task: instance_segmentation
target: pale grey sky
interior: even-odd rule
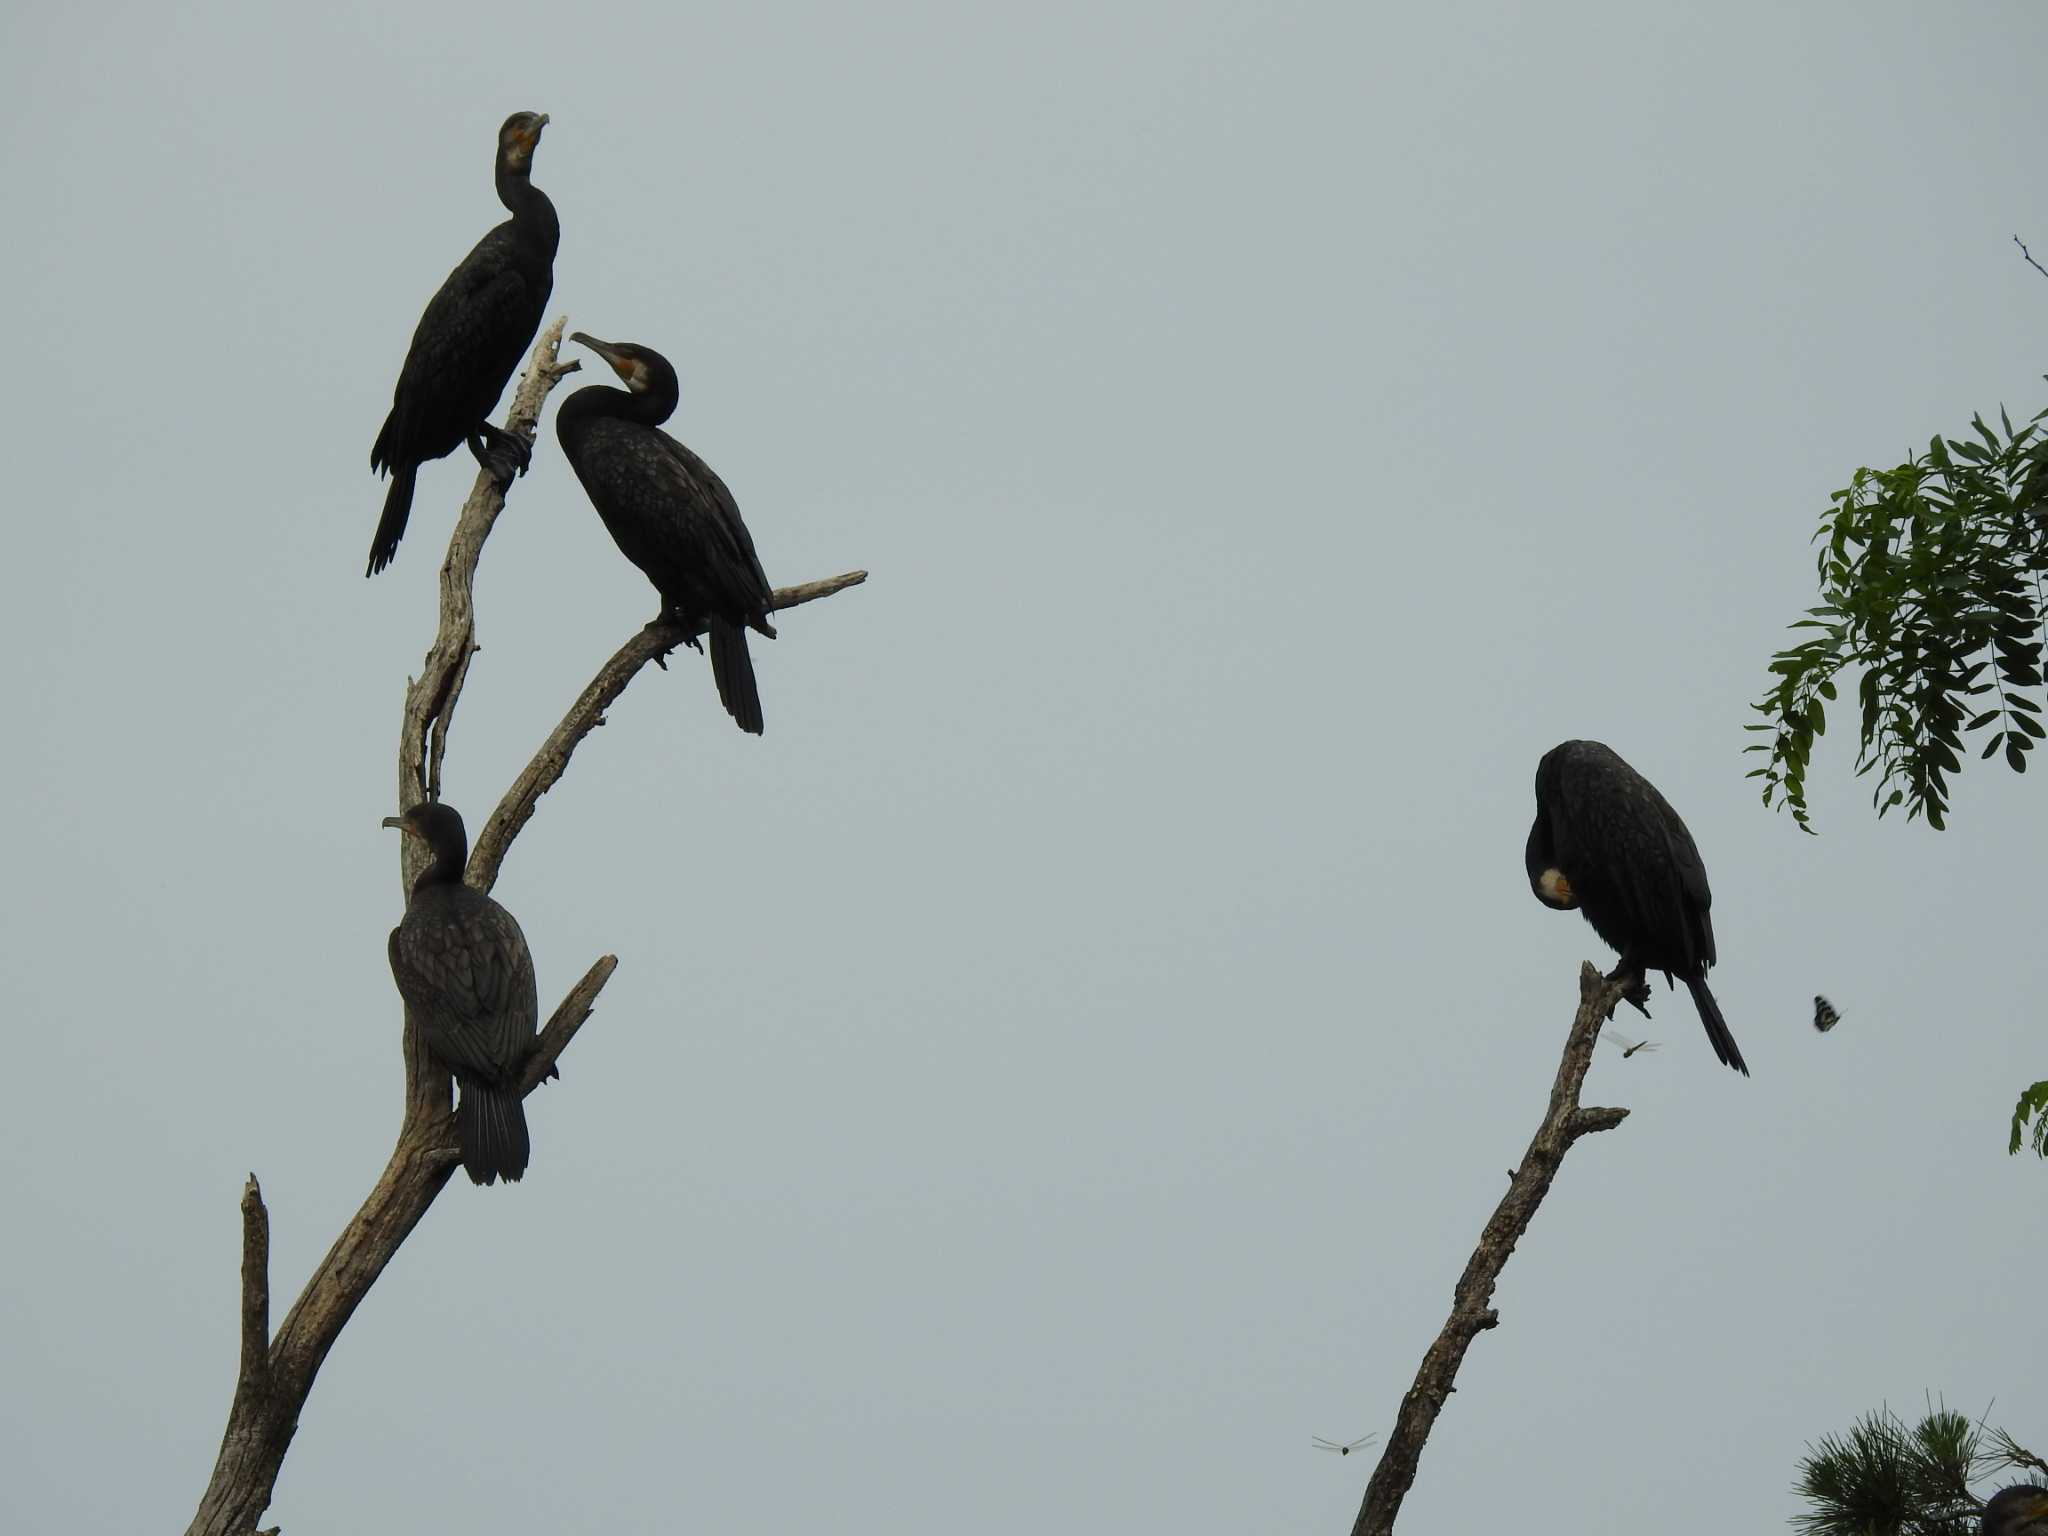
[[[2043,1165],[2002,1151],[2014,1093],[2041,1074],[2041,785],[1973,766],[1946,835],[1870,817],[1843,738],[1816,763],[1817,841],[1759,807],[1739,749],[1767,657],[1810,592],[1812,518],[1858,463],[1888,463],[1979,409],[2039,409],[2048,287],[2009,243],[2048,230],[2034,166],[2048,20],[2037,6],[1240,5],[275,7],[203,4],[14,8],[0,24],[0,146],[12,209],[0,275],[18,329],[0,398],[13,446],[5,588],[11,1041],[0,1131],[0,1503],[18,1530],[176,1529],[210,1470],[233,1379],[238,1189],[253,1168],[270,1196],[280,1308],[373,1181],[399,1119],[391,768],[402,687],[429,637],[435,567],[472,465],[429,465],[395,570],[360,576],[383,491],[365,462],[411,329],[436,283],[491,222],[494,129],[518,107],[553,114],[535,169],[563,219],[554,313],[669,354],[685,381],[675,427],[734,487],[773,580],[875,573],[755,647],[769,734],[733,730],[698,659],[638,680],[516,847],[497,892],[531,937],[546,1007],[603,951],[623,962],[564,1074],[532,1103],[533,1171],[515,1190],[452,1186],[347,1330],[318,1383],[269,1517],[292,1533],[590,1530],[1266,1533],[1346,1530],[1372,1461],[1315,1455],[1308,1438],[1383,1432],[1541,1105],[1594,934],[1531,900],[1519,865],[1537,756],[1567,736],[1607,740],[1688,818],[1717,891],[1718,992],[1755,1079],[1718,1068],[1681,991],[1655,1004],[1662,1054],[1598,1059],[1587,1097],[1635,1114],[1577,1150],[1517,1257],[1426,1455],[1403,1529],[1458,1533],[1505,1506],[1536,1530],[1778,1530],[1801,1447],[1882,1401],[1913,1410],[1929,1390],[2046,1442]],[[484,561],[480,654],[448,759],[447,797],[476,822],[597,663],[653,610],[559,458],[551,421]],[[1816,990],[1844,1013],[1826,1039],[1807,1025]]]

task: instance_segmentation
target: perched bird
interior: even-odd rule
[[[1646,1040],[1632,1042],[1618,1030],[1605,1029],[1601,1031],[1602,1037],[1619,1048],[1624,1060],[1639,1052],[1646,1051],[1655,1052],[1661,1048],[1657,1042]]]
[[[1319,1436],[1312,1436],[1313,1448],[1334,1452],[1342,1456],[1346,1456],[1370,1443],[1377,1438],[1376,1434],[1370,1434],[1348,1443],[1340,1443],[1331,1441]]]
[[[2019,1485],[1999,1490],[1984,1506],[1980,1527],[1980,1536],[2048,1536],[2048,1488],[2035,1485]]]
[[[425,842],[433,858],[414,883],[403,920],[389,935],[389,959],[396,983],[429,1051],[455,1078],[462,1091],[455,1119],[463,1166],[474,1184],[519,1180],[529,1163],[530,1140],[517,1080],[537,1034],[537,996],[534,970],[526,939],[511,914],[489,896],[463,883],[468,844],[462,818],[452,807],[425,801],[382,824]]]
[[[549,116],[523,111],[508,118],[499,131],[495,176],[498,198],[513,216],[487,233],[447,278],[428,305],[414,334],[394,392],[393,406],[370,453],[373,470],[390,471],[391,483],[372,545],[366,575],[374,575],[392,561],[408,520],[418,466],[466,443],[480,464],[506,485],[530,463],[530,448],[518,437],[490,424],[488,417],[537,330],[552,287],[552,265],[559,241],[559,223],[552,202],[530,182],[531,160]]]
[[[1747,1075],[1747,1068],[1705,979],[1717,957],[1710,919],[1711,895],[1703,862],[1681,818],[1657,790],[1608,747],[1597,742],[1566,741],[1541,758],[1535,780],[1537,814],[1524,851],[1527,874],[1537,899],[1558,910],[1580,909],[1602,939],[1622,956],[1613,977],[1634,977],[1630,999],[1647,1017],[1647,972],[1658,971],[1686,982],[1719,1061]]]
[[[763,718],[745,631],[748,627],[772,639],[777,633],[767,620],[773,594],[736,503],[724,483],[696,454],[659,429],[680,400],[676,373],[665,357],[642,345],[604,342],[579,332],[570,339],[596,352],[627,386],[625,390],[599,385],[579,389],[560,407],[555,425],[564,452],[620,551],[656,586],[662,605],[660,616],[708,633],[714,679],[721,702],[744,732],[762,734]]]
[[[1818,1031],[1824,1033],[1832,1029],[1840,1020],[1839,1012],[1824,995],[1815,995],[1814,1000],[1815,1008],[1813,1022],[1814,1028]]]

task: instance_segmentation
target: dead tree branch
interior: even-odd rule
[[[266,1507],[319,1368],[363,1298],[450,1178],[460,1159],[453,1128],[451,1076],[427,1051],[410,1016],[404,1025],[405,1109],[397,1144],[373,1190],[313,1273],[274,1337],[269,1336],[268,1218],[253,1174],[245,1188],[240,1369],[221,1452],[187,1536],[250,1536]],[[398,805],[401,813],[424,798],[436,798],[452,717],[476,651],[475,578],[485,543],[504,504],[504,486],[482,471],[458,519],[440,573],[438,626],[419,673],[405,691],[398,756]],[[616,653],[541,748],[485,828],[464,876],[469,884],[486,892],[540,794],[559,780],[574,749],[641,667],[694,637],[682,624],[659,622],[646,626]],[[608,954],[592,965],[543,1026],[521,1072],[522,1097],[558,1074],[555,1064],[583,1025],[618,963]],[[508,415],[507,429],[531,444],[542,405],[556,382],[579,365],[556,361],[565,321],[559,320],[540,335]],[[863,582],[865,571],[776,591],[773,609],[796,606]],[[407,892],[424,864],[416,839],[401,839],[401,875]]]
[[[220,1455],[187,1536],[249,1536],[266,1507],[318,1371],[354,1311],[448,1180],[460,1160],[448,1115],[447,1075],[441,1072],[438,1110],[426,1110],[427,1096],[411,1093],[397,1145],[373,1190],[313,1273],[273,1339],[267,1339],[269,1223],[253,1174],[243,1195],[242,1366]],[[558,1007],[539,1037],[522,1077],[522,1094],[532,1093],[588,1015],[617,962],[609,955],[597,962]],[[414,1078],[415,1031],[407,1024],[408,1078]]]
[[[221,1451],[187,1536],[250,1536],[267,1506],[318,1370],[361,1301],[447,1182],[459,1159],[450,1122],[452,1095],[449,1074],[427,1054],[409,1017],[404,1027],[405,1111],[396,1147],[374,1188],[310,1277],[273,1339],[269,1334],[268,1217],[253,1174],[244,1190],[240,1368]],[[484,542],[504,504],[504,490],[488,472],[481,471],[452,536],[441,570],[438,629],[419,676],[407,689],[401,723],[398,800],[401,810],[438,791],[439,769],[454,708],[476,648],[473,585]],[[572,989],[541,1032],[521,1080],[524,1094],[553,1074],[555,1061],[590,1014],[617,961],[606,955]],[[532,442],[541,404],[560,377],[578,365],[555,362],[563,321],[558,321],[540,336],[508,417],[507,429]],[[421,865],[405,838],[402,869],[407,888]]]
[[[702,632],[675,622],[658,619],[644,626],[605,662],[500,801],[476,839],[465,875],[466,883],[485,891],[491,890],[509,846],[533,815],[539,799],[561,779],[578,744],[604,721],[605,712],[649,661],[658,661]],[[779,611],[818,600],[866,581],[867,571],[855,571],[774,591],[769,611]]]
[[[418,677],[409,683],[404,701],[398,757],[398,814],[421,800],[440,797],[440,771],[452,717],[477,646],[474,583],[483,547],[505,505],[505,490],[491,473],[482,469],[460,514],[440,570],[438,627]],[[505,428],[528,444],[534,443],[541,406],[557,382],[581,365],[556,360],[566,316],[541,332],[513,400]],[[403,838],[401,854],[402,889],[408,891],[428,856],[417,839]]]
[[[1580,976],[1581,1001],[1568,1037],[1543,1119],[1455,1287],[1453,1305],[1446,1324],[1425,1355],[1414,1382],[1402,1400],[1394,1426],[1367,1487],[1352,1536],[1390,1536],[1401,1505],[1414,1480],[1423,1446],[1441,1409],[1454,1389],[1457,1372],[1473,1338],[1498,1324],[1498,1315],[1488,1303],[1505,1265],[1549,1189],[1566,1152],[1583,1135],[1615,1128],[1628,1116],[1624,1108],[1583,1108],[1577,1103],[1601,1029],[1625,990],[1585,963]]]

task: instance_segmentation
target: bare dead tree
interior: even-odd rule
[[[1404,1396],[1382,1454],[1369,1481],[1352,1536],[1390,1536],[1401,1505],[1414,1480],[1426,1439],[1451,1392],[1465,1353],[1478,1334],[1499,1325],[1498,1313],[1488,1304],[1503,1269],[1551,1185],[1566,1152],[1583,1135],[1615,1128],[1628,1116],[1624,1108],[1582,1108],[1577,1101],[1602,1027],[1624,994],[1624,985],[1607,979],[1589,963],[1581,965],[1580,1000],[1543,1119],[1457,1283],[1449,1318],[1423,1359],[1412,1386]]]
[[[410,1017],[403,1026],[404,1114],[396,1146],[371,1193],[320,1262],[274,1336],[269,1333],[268,1216],[254,1173],[244,1186],[239,1363],[222,1449],[187,1536],[250,1536],[265,1510],[319,1368],[365,1295],[459,1165],[450,1074],[428,1055]],[[398,808],[402,812],[423,798],[437,798],[449,729],[473,656],[477,653],[474,581],[484,544],[503,506],[503,491],[488,472],[481,472],[460,516],[440,571],[438,632],[404,701],[398,759]],[[468,885],[489,892],[511,843],[532,815],[539,797],[561,777],[575,748],[641,668],[692,637],[680,624],[654,623],[641,629],[605,663],[506,794],[479,837],[464,875]],[[618,961],[608,954],[595,961],[541,1029],[520,1078],[522,1097],[554,1075],[555,1063],[588,1017]],[[559,379],[579,366],[557,361],[564,319],[542,333],[514,399],[506,427],[531,444],[542,404]],[[858,571],[775,592],[771,609],[791,608],[859,583],[867,573]],[[415,838],[400,839],[402,885],[407,890],[424,863]]]

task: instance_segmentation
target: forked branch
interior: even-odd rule
[[[265,1510],[319,1368],[362,1299],[442,1189],[458,1161],[450,1122],[451,1094],[448,1074],[427,1054],[410,1019],[404,1028],[405,1112],[397,1144],[373,1190],[313,1273],[274,1336],[269,1336],[268,1216],[252,1174],[244,1190],[239,1364],[236,1388],[215,1468],[187,1536],[248,1536]],[[474,578],[484,543],[504,503],[504,490],[489,473],[481,471],[453,533],[441,570],[438,627],[419,677],[407,689],[401,724],[398,799],[402,810],[436,789],[450,721],[475,647]],[[608,955],[593,966],[555,1012],[529,1060],[526,1092],[553,1071],[555,1060],[587,1017],[617,962]],[[531,443],[542,402],[557,380],[577,365],[554,361],[563,323],[558,321],[539,338],[506,427]],[[406,886],[420,867],[413,839],[400,839]]]
[[[397,811],[401,814],[422,799],[438,798],[448,730],[477,645],[474,584],[484,545],[505,505],[505,489],[490,472],[481,470],[460,514],[440,570],[438,626],[417,678],[409,683],[404,701],[398,757]],[[506,430],[531,446],[545,399],[562,377],[579,369],[577,361],[558,362],[558,347],[567,319],[563,316],[539,336],[507,417]],[[408,892],[428,855],[418,839],[400,838],[402,885]]]
[[[1549,1189],[1566,1152],[1583,1135],[1615,1128],[1628,1116],[1624,1108],[1581,1108],[1578,1100],[1602,1026],[1623,996],[1624,987],[1585,963],[1580,974],[1581,1001],[1570,1031],[1543,1119],[1457,1283],[1449,1319],[1427,1351],[1413,1384],[1401,1401],[1395,1422],[1367,1488],[1352,1536],[1390,1536],[1401,1505],[1414,1480],[1421,1452],[1436,1418],[1455,1387],[1456,1375],[1472,1339],[1500,1321],[1489,1302],[1503,1268]]]
[[[273,1338],[269,1337],[268,1217],[253,1174],[244,1190],[241,1339],[236,1389],[217,1464],[187,1536],[249,1536],[266,1507],[319,1368],[363,1298],[458,1167],[449,1073],[426,1049],[410,1016],[404,1025],[405,1110],[397,1145],[371,1193],[319,1264]],[[504,488],[483,471],[463,508],[441,567],[437,633],[404,700],[398,756],[398,805],[401,812],[424,798],[437,798],[450,725],[476,646],[474,583],[484,545],[504,504]],[[640,668],[693,637],[681,624],[657,623],[645,627],[614,656],[541,749],[487,825],[465,874],[469,884],[486,891],[539,795],[560,778],[574,749]],[[520,1076],[522,1097],[556,1074],[556,1063],[591,1013],[618,961],[608,954],[591,966],[540,1030]],[[508,416],[507,429],[531,444],[542,405],[556,382],[578,365],[556,361],[564,321],[558,320],[540,335]],[[860,583],[865,571],[775,592],[774,609],[795,606]],[[402,884],[409,890],[425,856],[415,838],[400,839]]]

